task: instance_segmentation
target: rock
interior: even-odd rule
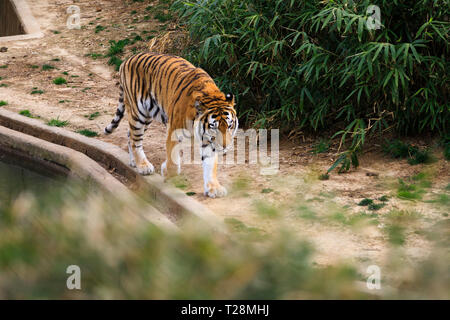
[[[1,47],[0,49],[0,53],[1,51],[3,53],[8,51],[8,48],[6,47]]]

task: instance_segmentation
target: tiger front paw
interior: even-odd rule
[[[208,184],[208,185],[205,189],[205,196],[207,196],[211,198],[218,198],[223,197],[227,195],[227,189],[219,184],[217,183],[215,184]]]
[[[153,165],[147,160],[146,160],[141,163],[136,165],[138,173],[142,175],[149,175],[153,174],[155,170]]]

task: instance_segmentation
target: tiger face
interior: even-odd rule
[[[208,101],[198,104],[197,107],[201,106],[202,113],[199,120],[198,132],[198,136],[202,141],[203,144],[207,143],[212,145],[214,151],[222,152],[225,153],[231,149],[233,144],[233,138],[235,135],[238,128],[238,121],[234,107],[235,105],[233,94],[226,94],[223,99],[214,100],[214,103],[207,103]]]

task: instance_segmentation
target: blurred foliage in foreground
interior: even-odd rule
[[[315,269],[310,262],[311,249],[306,243],[296,241],[288,236],[281,236],[266,243],[241,242],[189,227],[179,233],[167,233],[146,223],[127,209],[127,205],[103,196],[88,196],[78,188],[65,190],[41,200],[25,193],[9,206],[0,206],[0,299],[23,298],[98,298],[191,299],[230,298],[263,299],[315,297],[343,298],[362,297],[352,285],[356,275],[353,269],[345,267]],[[66,287],[66,268],[70,265],[80,265],[82,276],[82,291],[69,291]]]
[[[172,7],[181,15],[180,23],[184,24],[198,44],[196,48],[189,47],[188,59],[211,72],[224,90],[233,90],[239,99],[238,104],[240,118],[258,126],[277,126],[287,130],[332,130],[344,140],[350,137],[349,152],[343,153],[336,165],[341,164],[341,172],[349,169],[350,165],[358,166],[356,153],[361,149],[367,135],[379,134],[393,127],[399,133],[414,134],[424,132],[439,132],[442,136],[447,132],[450,121],[449,93],[449,43],[448,0],[393,1],[381,0],[294,1],[290,0],[207,0],[191,1],[177,0]],[[369,30],[366,26],[368,5],[378,5],[381,10],[381,29]]]
[[[70,187],[37,197],[25,192],[10,204],[0,204],[0,299],[34,298],[49,298],[72,299],[83,298],[114,299],[245,299],[366,298],[373,297],[356,289],[356,280],[365,281],[352,267],[341,265],[326,267],[317,267],[311,262],[312,248],[287,232],[251,242],[233,233],[229,236],[221,236],[190,224],[186,225],[181,232],[165,232],[144,222],[142,218],[132,212],[129,205],[98,193],[89,194],[81,187]],[[425,270],[414,270],[413,278],[420,282],[406,283],[406,290],[413,292],[412,297],[442,297],[443,285],[441,274],[432,259]],[[78,265],[81,269],[81,291],[69,291],[66,287],[68,265]],[[399,293],[399,297],[408,297],[408,294]]]

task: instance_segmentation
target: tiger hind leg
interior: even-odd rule
[[[130,123],[129,136],[129,142],[128,142],[130,157],[130,165],[137,168],[138,173],[142,175],[149,175],[154,173],[154,167],[148,160],[144,152],[143,147],[143,137],[149,123],[145,126],[139,123],[134,124],[134,125]]]
[[[129,163],[131,167],[136,168],[136,164],[135,159],[133,153],[132,144],[132,140],[130,137],[130,130],[129,128],[127,133],[128,139],[128,146],[129,156],[130,160]],[[144,133],[147,131],[148,127],[148,125],[146,125],[144,129]]]

